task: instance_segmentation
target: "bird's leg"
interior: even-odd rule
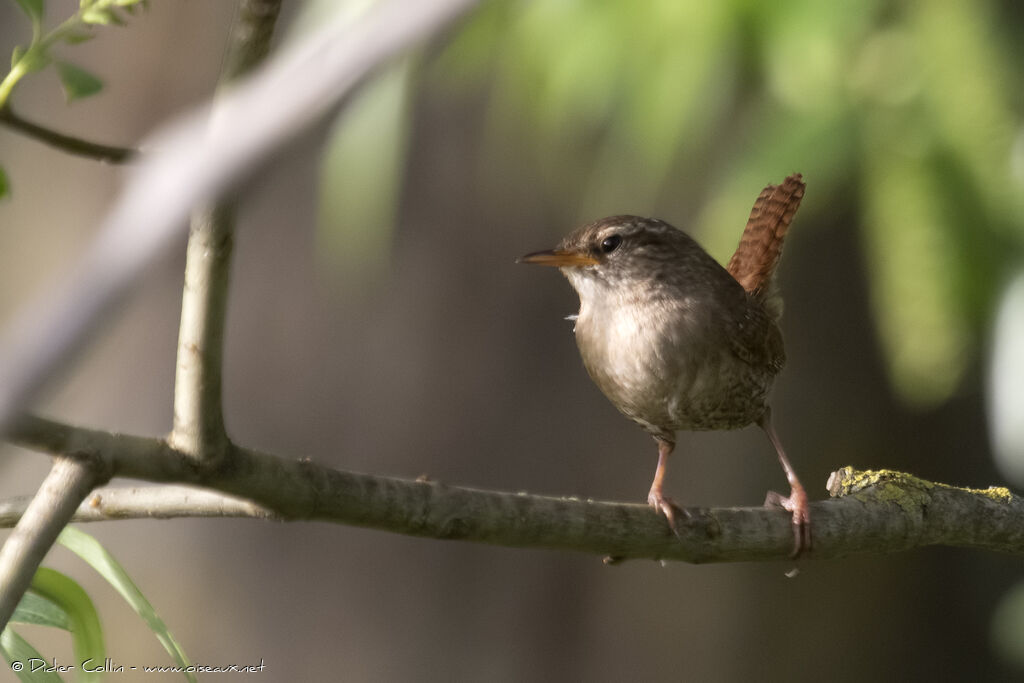
[[[658,445],[659,456],[656,471],[648,497],[648,503],[658,512],[665,516],[673,533],[679,536],[676,520],[676,511],[681,509],[671,500],[663,495],[663,485],[667,467],[667,461],[675,446],[674,442],[667,441],[658,437],[654,437]]]
[[[809,505],[807,495],[787,457],[771,422],[771,412],[769,408],[760,419],[757,424],[763,429],[776,451],[781,464],[791,487],[790,497],[786,498],[773,491],[769,492],[765,502],[766,505],[778,505],[791,512],[795,539],[792,557],[796,557],[811,547],[811,535]]]

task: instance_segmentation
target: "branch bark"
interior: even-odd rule
[[[6,625],[48,551],[81,502],[97,484],[105,482],[109,477],[100,458],[78,455],[63,455],[56,458],[51,470],[15,527],[0,549],[0,631]]]
[[[160,439],[116,434],[76,427],[34,417],[23,420],[12,431],[11,440],[23,446],[52,453],[85,452],[102,458],[115,475],[157,482],[190,483],[254,502],[254,517],[274,516],[287,520],[318,520],[380,529],[408,535],[518,547],[543,547],[602,554],[620,559],[650,558],[698,563],[747,561],[788,560],[793,545],[790,515],[783,510],[767,508],[690,508],[675,537],[662,519],[645,504],[629,504],[471,489],[422,479],[410,480],[333,470],[306,460],[287,459],[237,446],[222,468],[198,468],[195,462]],[[834,498],[812,503],[813,545],[807,558],[835,558],[857,554],[881,554],[931,545],[950,545],[1022,554],[1024,550],[1024,500],[1005,489],[970,490],[937,484],[894,472],[858,472],[848,468],[835,473],[829,482]],[[130,515],[151,516],[141,499]]]
[[[200,208],[193,213],[186,255],[185,277],[175,379],[173,428],[168,439],[173,446],[199,460],[215,461],[229,454],[229,440],[223,421],[222,398],[222,370],[224,335],[235,213],[232,200],[222,199],[214,206]],[[220,76],[218,93],[256,67],[268,53],[275,23],[280,12],[281,0],[242,0],[229,37],[229,45]]]
[[[199,209],[193,215],[187,249],[184,285],[175,378],[173,427],[168,439],[175,448],[197,459],[217,460],[228,452],[228,438],[223,421],[222,402],[222,361],[230,264],[233,242],[234,209],[225,202],[216,206]]]
[[[185,517],[190,518],[238,518],[279,519],[274,512],[243,499],[189,486],[161,485],[140,487],[114,487],[95,489],[78,507],[69,522],[93,522],[129,519],[168,519]],[[14,527],[22,517],[33,498],[25,496],[0,501],[0,528]]]

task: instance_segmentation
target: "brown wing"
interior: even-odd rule
[[[781,255],[785,235],[804,195],[805,187],[801,174],[795,173],[786,178],[781,185],[768,185],[756,200],[737,249],[727,265],[727,270],[747,291],[756,295],[770,293],[772,277]]]

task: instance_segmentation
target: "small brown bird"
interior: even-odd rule
[[[778,323],[783,307],[774,276],[786,233],[806,189],[800,174],[793,174],[780,185],[768,185],[756,201],[738,247],[725,269],[688,235],[661,220],[624,215],[608,217],[580,227],[563,239],[555,249],[527,254],[520,262],[558,267],[578,293],[581,303],[574,330],[582,360],[592,379],[618,410],[652,434],[658,445],[658,464],[647,502],[664,515],[675,532],[677,507],[663,492],[667,460],[674,447],[676,430],[735,430],[755,423],[764,430],[774,447],[792,489],[788,499],[770,491],[765,504],[777,504],[792,512],[795,540],[794,555],[810,547],[808,498],[785,454],[772,424],[768,395],[775,376],[785,364],[783,342]]]

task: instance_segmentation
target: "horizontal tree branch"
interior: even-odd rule
[[[647,505],[481,490],[448,485],[426,479],[410,480],[334,470],[306,460],[292,460],[235,446],[222,467],[205,469],[161,439],[118,434],[70,426],[34,416],[16,422],[9,438],[18,445],[51,453],[80,452],[102,458],[114,475],[156,482],[193,484],[254,502],[254,517],[275,516],[285,520],[319,520],[380,529],[408,535],[519,547],[542,547],[597,553],[621,559],[648,558],[700,563],[788,559],[793,545],[790,514],[773,508],[689,508],[676,537]],[[856,554],[880,554],[931,545],[958,546],[1024,554],[1024,501],[1005,489],[970,490],[937,484],[896,472],[858,472],[846,467],[829,478],[833,499],[812,503],[813,547],[806,557],[833,558]],[[122,516],[150,516],[141,499],[131,511],[122,510]]]

